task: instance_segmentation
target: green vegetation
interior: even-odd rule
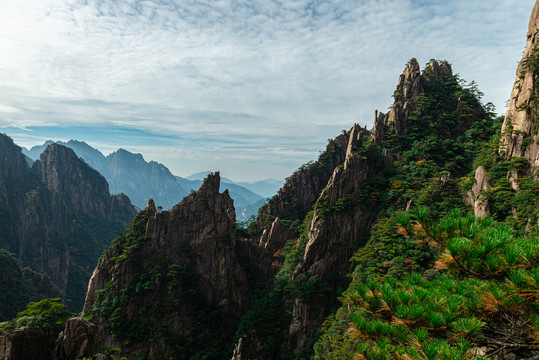
[[[539,311],[539,263],[539,238],[517,237],[509,226],[496,222],[490,217],[480,219],[457,210],[450,211],[445,217],[435,221],[427,208],[420,208],[399,215],[395,230],[396,236],[408,239],[434,254],[435,271],[432,279],[427,279],[417,271],[380,276],[374,281],[359,275],[366,270],[358,266],[354,274],[354,280],[342,297],[343,306],[335,316],[326,322],[324,335],[315,347],[317,359],[451,359],[482,358],[474,355],[477,347],[511,342],[511,333],[502,331],[491,325],[495,318],[503,319],[514,326],[522,323],[523,333],[529,334],[527,339],[518,339],[523,351],[528,350],[530,344],[537,342],[539,333],[534,315]]]
[[[397,155],[391,170],[385,169],[386,187],[376,194],[380,211],[378,221],[371,229],[369,242],[352,257],[356,267],[352,274],[352,282],[341,298],[342,307],[324,323],[321,339],[315,345],[315,359],[449,359],[482,358],[474,352],[478,346],[502,344],[504,339],[496,338],[496,327],[523,325],[522,332],[536,334],[533,315],[537,309],[536,284],[538,239],[523,236],[525,226],[532,234],[537,215],[539,201],[536,181],[524,176],[527,164],[522,158],[506,159],[496,154],[499,144],[502,117],[494,119],[491,105],[482,106],[479,93],[473,83],[465,88],[455,75],[447,79],[429,78],[428,71],[425,92],[419,96],[417,106],[408,119],[409,131],[401,136],[388,135],[383,139],[382,146]],[[463,200],[463,194],[471,189],[475,167],[480,165],[486,168],[494,188],[486,192],[493,218],[477,219],[465,213],[470,210]],[[528,339],[508,339],[517,350],[526,351],[529,343],[538,339],[535,335]],[[514,190],[506,178],[509,170],[518,171],[520,192]],[[405,205],[416,205],[410,212],[403,212]],[[364,198],[373,193],[372,188]]]
[[[17,312],[24,308],[29,301],[38,299],[39,295],[38,290],[34,284],[24,277],[23,270],[17,259],[10,253],[4,249],[0,249],[0,310],[0,321],[7,320],[14,316]]]
[[[55,298],[53,299],[44,299],[37,302],[30,302],[25,310],[17,314],[17,317],[10,321],[2,323],[0,323],[0,331],[10,330],[11,329],[24,327],[45,328],[52,328],[58,330],[60,330],[64,328],[66,320],[76,314],[65,311],[66,305],[62,304],[60,298]]]

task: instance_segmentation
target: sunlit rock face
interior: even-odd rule
[[[529,163],[531,167],[526,171],[535,178],[539,178],[539,124],[538,120],[539,98],[538,94],[539,88],[539,51],[537,42],[539,37],[539,3],[535,3],[529,23],[526,47],[516,72],[516,79],[511,94],[504,122],[502,128],[502,143],[500,147],[500,152],[505,153],[506,158],[515,157],[524,157]]]

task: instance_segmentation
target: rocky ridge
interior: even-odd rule
[[[375,206],[364,206],[355,204],[354,195],[363,184],[366,179],[375,175],[383,166],[383,162],[374,162],[353,148],[369,135],[356,124],[350,132],[344,165],[335,169],[327,185],[318,198],[311,223],[303,259],[294,271],[293,278],[306,277],[317,283],[316,295],[309,297],[295,297],[290,327],[289,347],[293,353],[303,352],[307,343],[312,339],[324,320],[335,301],[339,287],[346,283],[346,276],[353,269],[349,260],[352,254],[366,234],[376,216],[377,211]],[[336,207],[340,200],[342,207]],[[335,207],[334,211],[327,210]]]
[[[219,193],[220,180],[219,173],[209,175],[200,188],[186,197],[169,211],[157,211],[152,201],[135,219],[129,232],[115,241],[101,259],[89,283],[84,312],[93,316],[100,342],[106,345],[120,347],[130,356],[146,355],[150,358],[169,358],[180,348],[187,353],[195,354],[209,344],[203,343],[193,344],[195,334],[213,334],[216,338],[206,340],[216,345],[215,352],[222,352],[222,338],[231,338],[241,312],[249,302],[249,292],[252,288],[238,253],[240,246],[236,233],[235,212],[232,200],[227,191]],[[155,339],[150,342],[140,342],[149,338]],[[141,307],[147,308],[145,312],[139,311]]]
[[[339,136],[329,141],[324,152],[319,156],[318,160],[304,165],[288,178],[278,193],[260,208],[257,223],[262,233],[258,241],[263,246],[272,254],[279,252],[287,241],[298,237],[297,226],[312,209],[322,190],[332,175],[335,168],[345,160],[349,135],[345,130]]]

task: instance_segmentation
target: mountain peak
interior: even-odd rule
[[[199,189],[197,193],[204,195],[204,196],[209,195],[211,196],[216,194],[219,193],[220,183],[220,174],[217,170],[217,172],[208,174],[203,183]]]

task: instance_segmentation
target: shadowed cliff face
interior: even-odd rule
[[[258,226],[262,228],[262,233],[258,241],[268,251],[270,255],[279,254],[287,240],[298,238],[297,224],[301,223],[309,211],[311,211],[322,190],[326,185],[336,167],[344,162],[349,135],[345,131],[334,139],[329,141],[325,151],[320,155],[317,161],[304,165],[288,178],[283,186],[275,196],[268,201],[259,211],[259,216],[257,220]],[[274,259],[278,262],[283,261],[276,255]]]
[[[365,237],[377,214],[377,207],[356,203],[354,196],[367,179],[378,173],[384,166],[382,159],[376,160],[354,149],[361,139],[369,136],[356,124],[350,132],[344,166],[335,169],[331,178],[318,199],[311,224],[303,259],[294,271],[293,280],[307,278],[318,284],[316,293],[310,298],[297,297],[294,301],[290,327],[289,346],[292,352],[302,352],[319,328],[335,302],[339,287],[346,283],[346,275],[352,271],[352,265],[349,259]]]
[[[539,87],[539,4],[535,3],[529,23],[526,47],[516,72],[516,78],[502,128],[502,143],[499,151],[504,152],[507,158],[516,157],[524,157],[531,165],[528,171],[535,179],[539,178],[539,124],[538,119],[539,97],[538,93]]]
[[[239,261],[233,202],[227,191],[219,193],[220,176],[216,174],[210,174],[198,191],[191,193],[169,211],[157,212],[152,201],[136,218],[128,231],[117,239],[100,261],[89,284],[84,311],[92,315],[98,326],[98,336],[103,344],[118,345],[129,339],[130,345],[121,347],[129,356],[146,355],[150,358],[167,358],[182,351],[186,354],[208,351],[209,344],[215,345],[216,354],[207,355],[211,358],[217,358],[227,351],[223,338],[230,342],[241,310],[245,308],[249,299],[249,283],[245,272]],[[208,343],[196,343],[206,335]],[[152,342],[147,342],[148,337],[156,340]]]
[[[103,177],[77,157],[72,150],[59,145],[50,145],[38,160],[29,169],[19,148],[6,135],[0,135],[0,151],[3,155],[0,161],[0,229],[4,235],[0,239],[0,246],[15,254],[22,266],[46,274],[42,281],[32,275],[35,287],[44,295],[58,295],[58,290],[64,292],[66,301],[72,310],[79,311],[82,306],[87,282],[102,250],[134,215],[134,209],[126,196],[120,195],[111,197],[108,192],[108,185]],[[54,284],[54,288],[46,289],[46,283]]]

